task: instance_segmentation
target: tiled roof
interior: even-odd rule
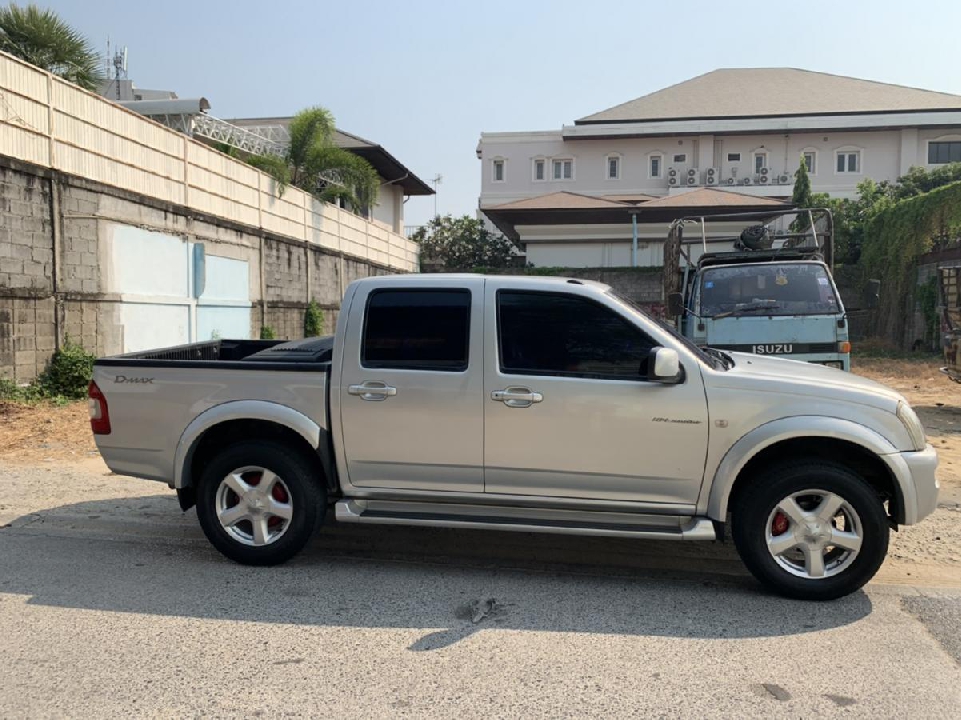
[[[486,206],[482,209],[500,210],[593,209],[626,208],[625,203],[564,191],[562,191],[493,206]]]
[[[639,122],[664,120],[869,113],[932,110],[961,110],[961,96],[850,77],[790,68],[733,68],[716,70],[577,120],[577,123],[622,122]]]

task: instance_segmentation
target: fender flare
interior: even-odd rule
[[[192,485],[189,468],[195,450],[199,440],[210,429],[224,422],[236,420],[254,420],[272,422],[290,429],[302,436],[316,451],[323,453],[322,439],[328,432],[304,414],[287,406],[271,402],[256,400],[226,401],[205,411],[196,417],[183,432],[177,446],[174,464],[174,488],[181,489]],[[327,466],[323,456],[322,461]]]
[[[743,436],[731,446],[714,473],[707,505],[707,517],[724,523],[727,515],[730,493],[739,474],[751,459],[765,449],[779,442],[796,438],[828,438],[846,441],[860,446],[878,457],[888,469],[899,492],[901,505],[906,516],[911,517],[916,505],[915,490],[897,462],[902,459],[896,447],[884,437],[869,427],[841,418],[822,416],[795,416],[775,420],[757,427]]]

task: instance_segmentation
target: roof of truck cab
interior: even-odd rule
[[[373,282],[379,285],[404,284],[413,278],[429,281],[473,280],[482,278],[486,279],[515,280],[522,283],[548,286],[581,285],[594,287],[604,291],[608,290],[610,286],[599,281],[561,276],[504,275],[497,274],[489,275],[484,275],[476,273],[415,273],[384,276],[375,276],[362,279],[356,282],[368,284]]]

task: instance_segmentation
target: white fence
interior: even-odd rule
[[[417,246],[378,221],[368,221],[289,186],[280,196],[272,177],[186,136],[0,52],[0,155],[50,168],[295,239],[305,241],[404,271],[417,271]]]

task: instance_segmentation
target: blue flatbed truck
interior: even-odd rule
[[[665,282],[675,287],[666,287],[668,313],[676,318],[679,331],[699,345],[724,350],[782,357],[851,371],[851,346],[846,312],[833,277],[833,221],[829,209],[815,208],[727,214],[685,218],[673,222],[665,248]]]

